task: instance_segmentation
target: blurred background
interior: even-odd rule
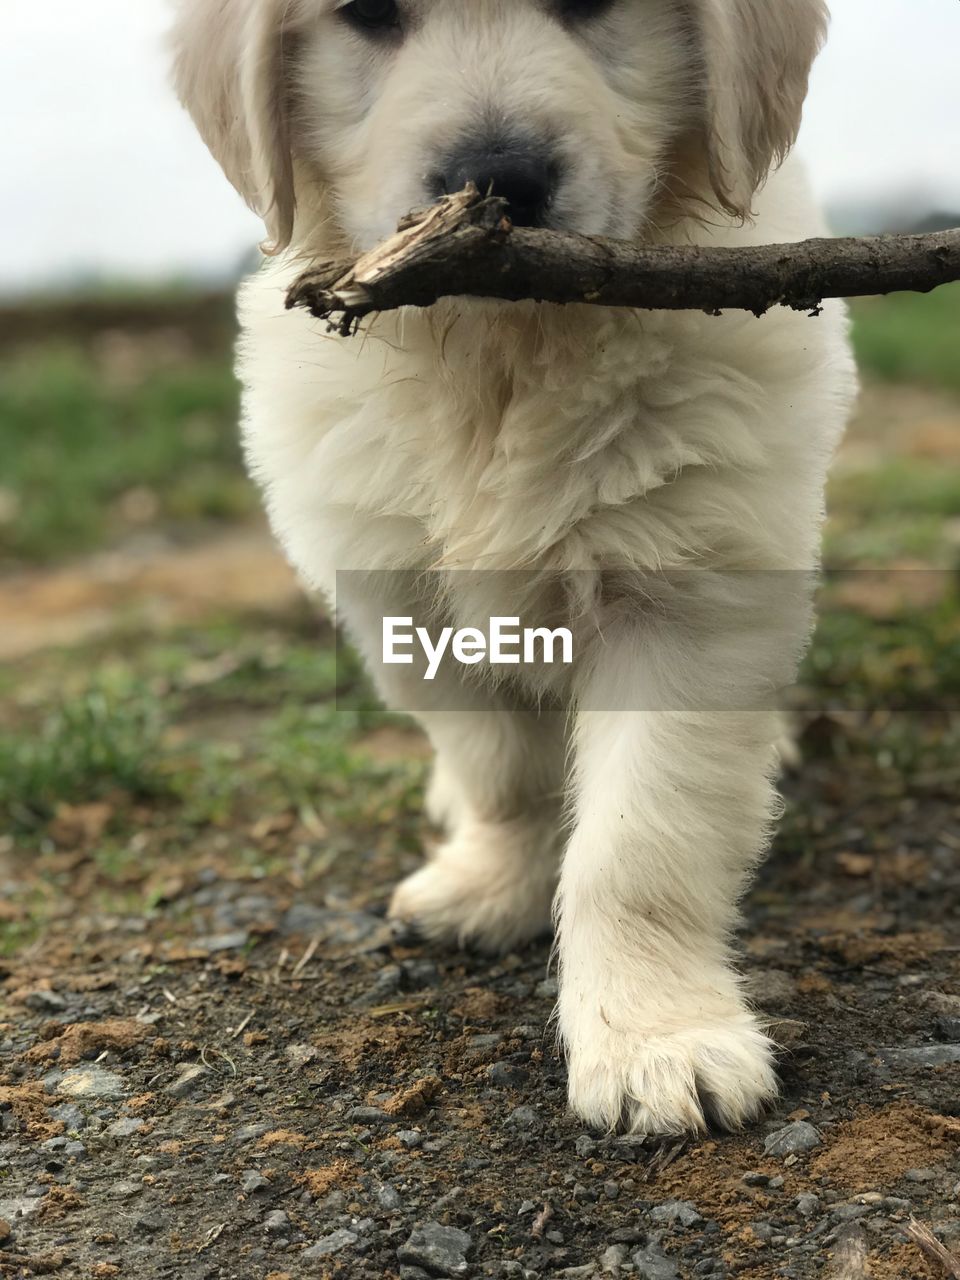
[[[424,752],[417,734],[377,709],[347,657],[335,662],[333,640],[271,545],[236,445],[237,394],[231,373],[232,291],[242,266],[253,262],[260,229],[211,161],[166,85],[164,0],[5,1],[0,62],[0,149],[0,726],[0,852],[27,845],[55,861],[0,896],[6,948],[18,946],[63,905],[61,850],[73,840],[92,853],[84,874],[106,901],[142,905],[171,890],[162,860],[189,846],[194,867],[221,857],[255,875],[268,875],[282,843],[284,874],[309,879],[343,851],[389,839],[412,852]],[[855,339],[866,382],[863,404],[834,473],[827,564],[865,571],[837,585],[805,672],[806,751],[867,761],[909,794],[917,776],[956,777],[956,694],[960,686],[960,629],[955,576],[960,553],[960,290],[856,303]],[[903,230],[959,225],[960,7],[955,0],[834,0],[834,35],[816,70],[800,147],[838,232]]]

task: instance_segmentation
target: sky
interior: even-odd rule
[[[0,291],[11,292],[40,287],[57,277],[161,279],[190,276],[219,277],[233,270],[260,238],[259,225],[219,173],[167,86],[163,35],[169,21],[168,0],[5,0],[0,53]],[[955,0],[834,0],[831,39],[815,70],[800,144],[819,194],[832,207],[858,205],[903,193],[919,194],[928,204],[960,208],[960,4]]]

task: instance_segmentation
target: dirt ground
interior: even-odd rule
[[[743,1280],[958,1280],[960,1244],[960,767],[939,751],[957,715],[934,700],[908,717],[862,707],[800,716],[803,768],[784,777],[787,812],[772,853],[747,901],[741,950],[752,993],[781,1047],[782,1096],[774,1111],[749,1133],[660,1146],[589,1133],[565,1112],[564,1071],[549,1024],[555,993],[547,941],[496,961],[417,945],[395,935],[383,918],[391,886],[422,857],[418,805],[425,747],[406,726],[355,719],[364,772],[348,776],[326,805],[273,799],[249,767],[277,677],[263,655],[280,645],[277,670],[314,632],[295,585],[260,531],[243,530],[218,544],[107,556],[0,582],[9,697],[2,723],[32,726],[35,709],[67,695],[80,664],[129,662],[136,681],[179,708],[164,740],[184,773],[233,785],[225,811],[185,818],[184,794],[110,793],[58,803],[51,818],[0,839],[0,920],[8,935],[0,960],[0,1275],[262,1280],[464,1277],[739,1277]],[[212,598],[245,620],[230,652],[204,634]],[[157,649],[173,634],[190,654],[182,670],[137,657],[143,633]],[[914,1220],[934,1230],[941,1254],[908,1236]],[[216,774],[191,743],[220,743]],[[260,662],[240,689],[247,645]],[[349,809],[359,788],[365,795],[362,821]]]

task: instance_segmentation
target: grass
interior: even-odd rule
[[[59,805],[100,800],[121,790],[133,798],[155,798],[169,791],[158,765],[160,720],[158,704],[153,699],[122,699],[96,686],[49,714],[35,730],[0,735],[0,825],[5,829],[33,829],[52,817]]]
[[[911,382],[952,391],[960,391],[960,284],[953,284],[928,295],[902,293],[883,298],[858,301],[853,308],[853,336],[858,360],[865,373],[888,381]]]
[[[0,562],[45,562],[95,549],[155,521],[189,522],[243,518],[255,510],[255,498],[242,473],[236,427],[237,393],[227,360],[194,354],[159,341],[151,345],[108,343],[100,347],[64,342],[28,347],[5,358],[0,379],[0,455],[3,459],[0,529]]]
[[[957,540],[955,524],[960,518],[960,466],[951,466],[943,460],[900,456],[878,458],[871,466],[854,470],[837,468],[830,482],[828,505],[831,515],[825,543],[826,562],[833,567],[893,566],[905,562],[921,562],[936,568],[952,568],[957,560]]]
[[[102,646],[74,649],[42,660],[25,685],[26,696],[12,699],[18,710],[0,736],[0,830],[14,831],[22,841],[38,839],[59,806],[106,799],[114,810],[110,830],[121,836],[136,829],[144,802],[160,814],[166,811],[183,830],[237,824],[268,813],[321,809],[325,825],[342,832],[370,833],[412,810],[424,778],[420,761],[373,761],[363,744],[374,730],[402,723],[379,705],[352,651],[336,646],[332,631],[311,644],[266,630],[262,621],[234,619],[207,629],[182,630],[157,643],[148,633],[112,639]]]

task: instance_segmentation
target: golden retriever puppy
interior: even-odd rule
[[[391,912],[432,939],[509,949],[555,923],[560,985],[558,1012],[573,1110],[592,1125],[660,1135],[744,1125],[776,1092],[772,1047],[745,999],[730,953],[740,897],[767,843],[776,809],[776,691],[792,679],[810,630],[809,572],[817,567],[825,476],[855,390],[843,306],[830,303],[817,319],[780,309],[767,315],[637,312],[458,299],[370,319],[353,342],[331,337],[305,314],[284,312],[284,292],[305,261],[373,247],[405,213],[471,181],[504,197],[517,224],[664,243],[743,244],[803,239],[824,229],[791,149],[827,13],[815,0],[181,0],[175,35],[177,89],[227,176],[265,221],[270,261],[240,292],[244,448],[277,535],[306,582],[330,596],[393,706],[416,711],[438,753],[430,804],[448,834],[435,856],[396,890]],[[578,652],[574,664],[444,662],[429,682],[421,664],[384,662],[384,627],[426,615],[466,630],[496,616],[567,622]]]

